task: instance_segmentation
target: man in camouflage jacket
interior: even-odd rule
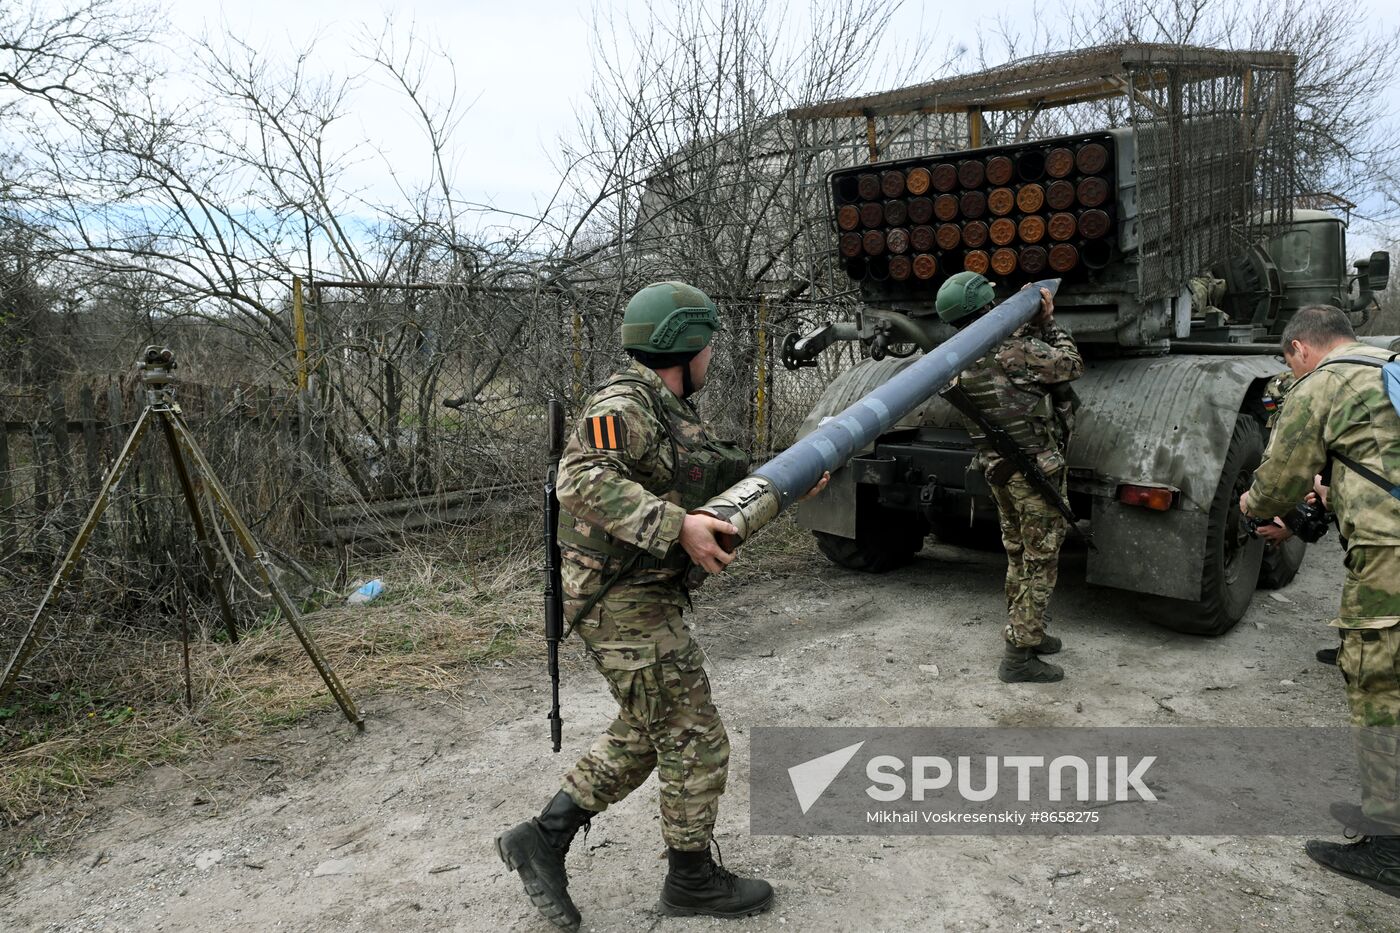
[[[1400,418],[1385,391],[1379,366],[1395,355],[1358,342],[1344,313],[1335,307],[1313,306],[1298,310],[1282,333],[1283,356],[1298,379],[1289,392],[1252,485],[1240,498],[1241,511],[1256,518],[1274,518],[1294,507],[1313,489],[1316,475],[1331,476],[1324,503],[1336,512],[1347,567],[1338,618],[1332,622],[1342,635],[1338,659],[1356,732],[1362,787],[1362,806],[1335,805],[1333,813],[1364,835],[1360,842],[1346,846],[1314,840],[1307,843],[1307,855],[1330,869],[1400,897],[1400,679],[1400,488]]]
[[[627,796],[656,771],[660,779],[660,829],[668,850],[668,871],[660,898],[669,914],[741,917],[768,908],[773,896],[768,882],[736,876],[711,859],[709,847],[727,775],[729,740],[712,698],[702,652],[682,618],[698,569],[719,574],[732,559],[715,537],[737,531],[729,522],[689,512],[748,474],[746,458],[735,446],[714,439],[688,399],[705,384],[712,348],[710,338],[719,325],[715,304],[702,292],[680,282],[666,282],[646,287],[631,299],[623,316],[622,343],[634,360],[587,399],[558,468],[559,528],[566,615],[620,708],[612,724],[563,779],[562,788],[539,816],[497,836],[498,854],[518,874],[539,911],[561,928],[574,929],[582,918],[568,894],[564,858],[574,835],[598,813]]]
[[[991,422],[1005,430],[1060,490],[1062,499],[1067,493],[1065,451],[1072,428],[1073,406],[1068,394],[1059,390],[1083,373],[1083,361],[1070,334],[1054,322],[1052,296],[1042,289],[1042,311],[958,377],[958,384]],[[1059,551],[1069,528],[1063,515],[969,422],[969,429],[997,508],[1003,545],[1009,559],[1005,587],[1009,623],[1004,628],[1005,652],[997,674],[1003,682],[1053,682],[1063,679],[1063,670],[1039,657],[1062,649],[1059,638],[1045,634],[1045,615],[1057,578]],[[939,290],[936,304],[941,318],[955,326],[967,326],[995,302],[991,284],[978,273],[965,272],[952,275]]]

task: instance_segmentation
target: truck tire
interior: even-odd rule
[[[847,569],[876,574],[886,573],[911,561],[922,547],[927,530],[922,521],[913,516],[897,512],[884,512],[885,519],[878,534],[861,532],[853,539],[818,531],[812,531],[819,549],[832,562]]]
[[[1261,565],[1258,586],[1262,589],[1280,589],[1292,581],[1299,569],[1306,553],[1307,545],[1301,538],[1291,537],[1276,546],[1266,544]]]
[[[1262,428],[1252,416],[1241,414],[1236,423],[1208,518],[1201,596],[1197,602],[1184,604],[1184,611],[1172,613],[1163,621],[1169,627],[1185,633],[1214,636],[1226,633],[1242,618],[1248,609],[1259,578],[1264,549],[1262,540],[1247,533],[1237,504],[1241,494],[1248,489],[1263,452]]]

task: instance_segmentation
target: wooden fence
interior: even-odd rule
[[[505,477],[402,495],[381,495],[367,476],[372,467],[345,424],[324,416],[313,393],[285,391],[257,385],[214,386],[182,382],[176,390],[181,411],[222,482],[261,539],[288,552],[303,553],[315,547],[389,538],[439,525],[472,520],[484,499],[521,496],[528,485]],[[146,400],[140,382],[108,380],[33,392],[0,392],[0,557],[49,573],[69,545],[87,514],[100,483],[117,456]],[[144,577],[167,577],[158,565],[197,559],[182,498],[159,430],[149,431],[88,548],[96,556],[111,556],[127,567],[147,563]]]
[[[140,384],[111,381],[66,388],[55,385],[42,392],[0,394],[0,555],[13,555],[48,566],[65,550],[86,515],[99,484],[127,438],[146,400]],[[320,507],[314,498],[295,495],[307,467],[300,457],[306,418],[295,394],[253,385],[226,387],[183,384],[177,396],[186,418],[222,481],[260,533],[291,543],[300,510]],[[100,552],[142,554],[154,564],[188,551],[187,533],[170,527],[185,510],[161,434],[150,431],[111,503],[91,547]]]

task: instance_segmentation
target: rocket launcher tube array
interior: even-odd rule
[[[824,472],[841,469],[856,452],[869,445],[909,413],[949,384],[957,375],[1039,313],[1041,287],[1055,294],[1060,284],[1059,278],[1035,282],[1006,300],[837,415],[824,421],[816,430],[695,511],[720,517],[738,527],[737,540],[723,542],[729,551],[764,526],[815,485]]]

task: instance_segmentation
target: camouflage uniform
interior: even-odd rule
[[[1212,310],[1218,311],[1225,298],[1227,283],[1222,279],[1207,275],[1192,276],[1188,281],[1188,292],[1190,296],[1192,317],[1202,317]]]
[[[1346,572],[1338,617],[1331,624],[1343,631],[1338,663],[1346,682],[1352,724],[1358,728],[1358,748],[1363,784],[1363,809],[1368,818],[1400,828],[1400,762],[1395,727],[1400,724],[1400,502],[1341,462],[1333,460],[1329,498],[1346,551]],[[1392,480],[1400,476],[1400,420],[1385,393],[1378,369],[1358,364],[1325,364],[1295,383],[1279,416],[1245,503],[1250,514],[1266,518],[1284,514],[1311,491],[1315,474],[1323,473],[1334,450]],[[1322,363],[1339,356],[1369,356],[1384,360],[1391,354],[1359,343],[1348,343],[1326,354]]]
[[[992,422],[1004,428],[1027,453],[1035,457],[1042,471],[1066,493],[1067,472],[1064,451],[1072,425],[1073,410],[1069,402],[1056,403],[1049,387],[1073,381],[1083,373],[1083,361],[1069,333],[1054,323],[1043,329],[1030,325],[1024,326],[960,376],[959,382]],[[1045,613],[1057,579],[1058,553],[1068,529],[1064,517],[994,450],[988,446],[974,424],[969,427],[997,507],[1003,545],[1009,558],[1005,586],[1009,621],[1004,632],[1007,642],[1017,647],[1039,646],[1045,630]]]
[[[690,562],[678,542],[686,508],[701,504],[712,487],[723,488],[747,472],[741,453],[712,439],[694,409],[671,392],[651,368],[635,363],[616,375],[589,399],[561,459],[558,484],[566,618],[584,613],[576,628],[620,707],[615,720],[564,779],[564,789],[582,808],[599,812],[640,786],[655,768],[660,774],[662,835],[670,848],[691,851],[707,848],[726,781],[729,746],[726,732],[712,699],[702,653],[681,617],[689,602],[684,577]],[[606,587],[606,595],[588,607],[589,598]]]

